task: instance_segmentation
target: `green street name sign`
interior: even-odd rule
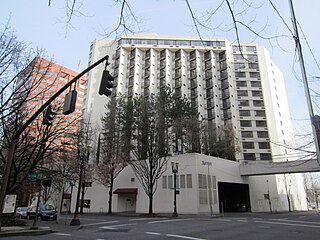
[[[31,180],[37,180],[41,179],[41,173],[29,173],[27,176],[28,179]]]

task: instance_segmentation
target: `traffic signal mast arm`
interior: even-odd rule
[[[59,90],[49,99],[25,122],[17,131],[12,137],[11,141],[9,145],[7,156],[7,159],[3,175],[2,184],[0,191],[0,219],[2,215],[2,213],[4,200],[7,189],[7,187],[9,180],[10,173],[14,156],[15,148],[20,135],[40,114],[46,108],[62,93],[80,78],[92,69],[94,68],[101,63],[105,61],[106,61],[106,65],[108,64],[108,60],[109,56],[107,55],[102,58],[84,70],[80,73],[74,78],[65,85]],[[1,230],[1,221],[0,223],[0,232]]]

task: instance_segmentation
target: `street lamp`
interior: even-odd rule
[[[72,180],[70,183],[71,188],[70,193],[70,201],[68,211],[69,214],[71,214],[71,204],[72,198],[73,188],[75,184]]]
[[[177,183],[176,176],[178,172],[178,170],[179,162],[174,162],[172,161],[171,163],[172,171],[174,179],[174,206],[173,217],[178,217],[177,208],[177,195],[176,197],[177,193]]]
[[[80,159],[80,169],[78,186],[76,202],[76,205],[73,219],[71,220],[70,225],[73,226],[80,225],[80,220],[78,216],[79,212],[79,207],[80,197],[82,182],[84,166],[85,160],[89,161],[89,155],[90,153],[88,148],[87,150],[86,148],[85,153],[81,153],[80,149],[81,145],[79,145],[78,148],[78,156]],[[86,147],[89,148],[89,146]]]

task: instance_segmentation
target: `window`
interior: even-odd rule
[[[222,104],[224,109],[227,108],[229,108],[231,106],[230,99],[225,99],[223,100],[223,104]]]
[[[210,185],[212,189],[216,189],[216,177],[214,176],[212,176],[212,182],[210,182]],[[209,179],[211,179],[210,177]]]
[[[250,79],[251,78],[260,78],[260,73],[258,72],[249,72]]]
[[[250,116],[250,110],[240,110],[239,112],[239,116]]]
[[[255,153],[246,153],[242,154],[244,155],[244,160],[256,160],[255,155]]]
[[[246,76],[246,72],[235,72],[235,77],[238,78],[245,78]]]
[[[186,176],[187,180],[187,188],[192,188],[192,175],[191,174],[187,174]]]
[[[212,64],[211,65],[211,61],[206,61],[205,64],[205,69],[211,68]]]
[[[163,176],[162,179],[162,187],[163,189],[167,189],[167,176]]]
[[[237,105],[242,106],[249,106],[249,100],[239,100],[238,102],[240,103]]]
[[[199,192],[199,204],[203,204],[204,205],[208,204],[208,201],[207,190],[204,190],[200,189]]]
[[[229,80],[225,79],[221,81],[221,88],[227,88],[228,86],[228,81]]]
[[[207,181],[207,176],[203,174],[198,174],[199,188],[200,189],[206,189],[208,188]]]
[[[245,81],[237,81],[236,84],[237,87],[246,87],[247,86],[247,82]]]
[[[248,60],[251,61],[258,61],[258,59],[256,54],[248,54],[247,57]]]
[[[262,91],[252,91],[252,96],[255,97],[262,97]]]
[[[238,45],[234,46],[232,46],[233,51],[243,51],[243,47]]]
[[[252,69],[259,70],[259,66],[258,63],[249,63],[248,67],[249,65],[249,69]]]
[[[168,182],[167,187],[170,189],[174,188],[173,187],[173,178],[170,174],[170,176],[168,176],[167,180],[168,178]]]
[[[223,111],[223,115],[224,119],[230,119],[232,116],[231,111],[232,110],[228,109]]]
[[[186,187],[185,176],[186,175],[180,175],[180,188],[185,188]]]
[[[242,143],[243,149],[254,149],[254,142],[244,142]]]
[[[244,63],[234,63],[234,68],[237,69],[244,69],[246,67]]]
[[[252,125],[252,124],[251,120],[240,120],[240,126],[243,127],[251,127]]]
[[[259,149],[270,149],[270,143],[268,142],[259,142],[258,145],[259,145]]]
[[[251,87],[261,87],[261,82],[257,81],[251,81],[250,84],[251,82]]]
[[[246,50],[250,52],[255,52],[256,50],[256,46],[246,46]]]
[[[234,54],[233,57],[234,60],[243,60],[244,59],[242,55],[240,54]]]
[[[257,131],[257,134],[258,138],[268,138],[268,132],[266,131]]]
[[[248,96],[248,91],[246,90],[238,90],[237,92],[238,96]]]
[[[241,131],[241,136],[244,138],[253,138],[253,132],[251,131]]]
[[[272,157],[270,153],[260,153],[260,160],[272,160]]]
[[[263,100],[253,100],[253,106],[257,106],[261,107],[264,106]]]
[[[267,127],[267,122],[265,121],[256,121],[256,127]]]
[[[256,110],[255,112],[255,116],[260,117],[265,117],[266,115],[265,116],[265,111],[263,110]]]
[[[222,98],[228,98],[230,95],[229,89],[223,89],[222,92]]]

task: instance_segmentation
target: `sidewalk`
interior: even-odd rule
[[[63,231],[67,229],[69,230],[72,229],[77,229],[80,227],[78,226],[69,226],[71,215],[64,215],[66,216],[61,215],[58,221],[59,222],[53,221],[44,221],[38,220],[36,226],[36,228],[32,228],[33,222],[33,220],[23,220],[26,222],[26,226],[3,226],[1,227],[0,238],[6,237],[17,236],[37,235],[41,235],[48,234],[59,231]]]

